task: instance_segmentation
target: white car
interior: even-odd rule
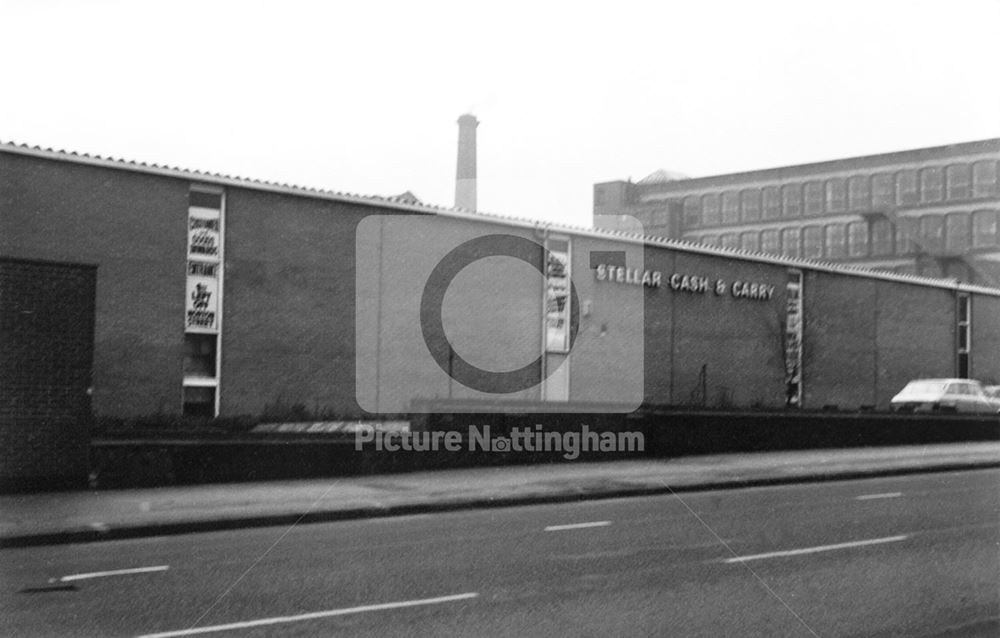
[[[978,381],[952,378],[954,379],[926,379],[910,381],[891,401],[892,410],[898,412],[939,412],[993,414],[1000,412],[1000,405],[985,392],[983,387]]]

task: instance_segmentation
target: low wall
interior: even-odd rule
[[[511,449],[484,449],[480,442],[471,446],[469,426],[476,426],[480,438],[488,425],[489,437],[508,437],[516,431],[579,433],[585,424],[590,432],[618,434],[624,432],[641,433],[644,444],[641,451],[583,451],[572,460],[606,460],[649,457],[668,458],[689,455],[785,450],[931,444],[953,442],[1000,440],[1000,417],[865,414],[783,413],[738,414],[728,413],[651,411],[640,414],[520,414],[480,413],[427,415],[414,425],[420,433],[457,432],[458,451],[378,451],[372,442],[357,451],[354,436],[270,436],[235,440],[97,440],[92,445],[92,486],[103,488],[217,482],[256,481],[374,474],[480,466],[568,462],[566,450],[518,451]],[[402,436],[396,433],[391,440],[398,446]]]

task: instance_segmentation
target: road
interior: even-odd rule
[[[972,471],[473,511],[0,551],[0,636],[314,636],[323,635],[440,636],[996,636],[1000,630],[1000,470]]]

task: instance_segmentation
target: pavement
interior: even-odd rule
[[[508,636],[512,637],[647,636],[708,637],[983,638],[1000,636],[1000,518],[1000,468],[816,482],[446,512],[65,545],[0,550],[0,636],[183,638],[188,636],[291,637],[328,636]]]
[[[666,459],[494,467],[399,474],[275,482],[178,486],[144,489],[67,492],[0,496],[0,547],[11,547],[83,542],[207,531],[368,518],[433,512],[725,489],[995,467],[1000,467],[1000,442],[988,442],[895,447],[729,454]]]

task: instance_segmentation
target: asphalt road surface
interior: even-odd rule
[[[974,471],[474,511],[0,551],[0,635],[7,636],[436,636],[1000,636],[1000,470]]]

